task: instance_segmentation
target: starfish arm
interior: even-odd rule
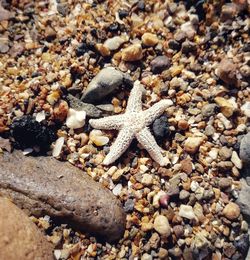
[[[166,99],[158,102],[148,109],[142,112],[145,116],[146,120],[146,125],[149,125],[165,111],[169,106],[173,105],[173,103],[170,99]]]
[[[161,166],[162,166],[166,165],[166,161],[162,155],[161,152],[161,148],[159,147],[150,131],[147,127],[146,127],[136,134],[136,137],[138,141],[143,147],[143,148],[147,150],[151,157]]]
[[[98,119],[90,119],[89,121],[90,125],[94,128],[108,130],[120,130],[124,123],[124,114],[121,115],[118,115],[110,116]]]
[[[131,91],[128,101],[127,105],[126,112],[138,112],[142,110],[142,99],[143,89],[144,89],[142,85],[141,85],[139,81],[136,81],[134,84],[134,86]]]
[[[127,149],[132,141],[134,137],[134,135],[132,131],[128,131],[130,130],[128,128],[125,128],[121,129],[115,141],[110,148],[110,150],[103,162],[104,165],[108,165],[112,163],[118,159]]]

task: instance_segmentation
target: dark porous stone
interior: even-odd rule
[[[163,55],[161,56],[159,56],[153,59],[150,64],[151,65],[151,69],[154,74],[158,74],[165,70],[166,69],[170,66],[170,61],[168,57]]]
[[[13,154],[5,153],[0,156],[0,193],[5,196],[10,198],[15,204],[29,213],[38,217],[46,215],[59,219],[64,222],[72,225],[78,230],[86,232],[100,237],[109,241],[114,241],[121,238],[125,229],[125,215],[120,202],[110,191],[102,187],[101,184],[95,182],[86,173],[67,163],[60,162],[53,158],[45,157],[29,157],[25,156],[20,152],[15,151]]]
[[[22,149],[27,148],[39,147],[40,151],[44,151],[48,150],[51,144],[56,138],[56,134],[48,127],[36,121],[33,117],[29,115],[26,115],[15,119],[10,128],[12,137],[14,138],[16,143],[18,147]]]
[[[162,116],[156,119],[153,124],[152,129],[155,137],[157,141],[158,142],[162,142],[164,138],[166,138],[170,136],[170,132],[167,120],[167,116],[166,115],[162,115]]]
[[[46,239],[41,232],[37,227],[29,218],[24,212],[12,203],[8,198],[0,197],[0,259],[5,260],[10,260],[19,259],[32,260],[36,259],[53,260],[53,246]]]

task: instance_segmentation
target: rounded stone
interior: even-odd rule
[[[14,205],[11,201],[6,198],[0,197],[0,259],[21,259],[30,260],[37,259],[52,260],[54,259],[52,251],[53,251],[53,246],[49,243],[36,226],[29,218],[24,212]]]
[[[143,56],[142,49],[141,45],[138,43],[127,47],[128,48],[123,49],[122,52],[121,56],[122,60],[127,61],[136,61],[141,60]]]
[[[240,207],[235,203],[231,202],[229,203],[228,203],[225,207],[223,211],[223,215],[230,220],[234,220],[238,218],[240,214]]]
[[[144,33],[142,36],[142,43],[146,46],[155,46],[158,42],[159,41],[156,35],[151,33]]]
[[[171,231],[170,226],[168,220],[165,216],[161,215],[159,215],[155,218],[153,226],[154,228],[158,233],[167,237],[171,234]]]
[[[152,60],[150,64],[151,65],[151,69],[154,74],[156,74],[160,73],[166,69],[170,66],[170,61],[168,57],[163,55],[161,56],[159,56]]]

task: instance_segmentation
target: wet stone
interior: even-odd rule
[[[100,184],[94,181],[85,173],[68,163],[64,163],[52,158],[44,157],[31,157],[25,156],[20,152],[15,152],[11,154],[5,153],[0,157],[0,192],[5,196],[10,198],[21,208],[33,215],[39,217],[46,214],[54,218],[60,219],[80,230],[97,236],[101,236],[105,239],[114,241],[120,238],[123,234],[125,227],[125,214],[120,203],[109,190],[104,189]]]

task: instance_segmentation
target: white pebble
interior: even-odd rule
[[[231,160],[235,166],[239,169],[242,169],[242,162],[238,155],[234,150],[232,153]]]
[[[86,113],[85,111],[78,111],[71,108],[70,108],[68,112],[68,113],[66,121],[66,125],[68,128],[75,129],[83,127],[85,125]]]
[[[196,217],[193,210],[192,206],[182,204],[180,207],[179,214],[179,216],[192,220],[192,219],[196,219]]]
[[[112,191],[115,196],[121,195],[120,194],[122,189],[122,185],[121,184],[117,184]]]
[[[167,217],[166,217],[162,215],[159,215],[155,218],[153,226],[154,228],[158,233],[167,237],[170,235],[171,231],[169,223]]]
[[[61,152],[64,142],[64,137],[59,137],[56,141],[52,152],[52,156],[55,157],[59,156]]]

